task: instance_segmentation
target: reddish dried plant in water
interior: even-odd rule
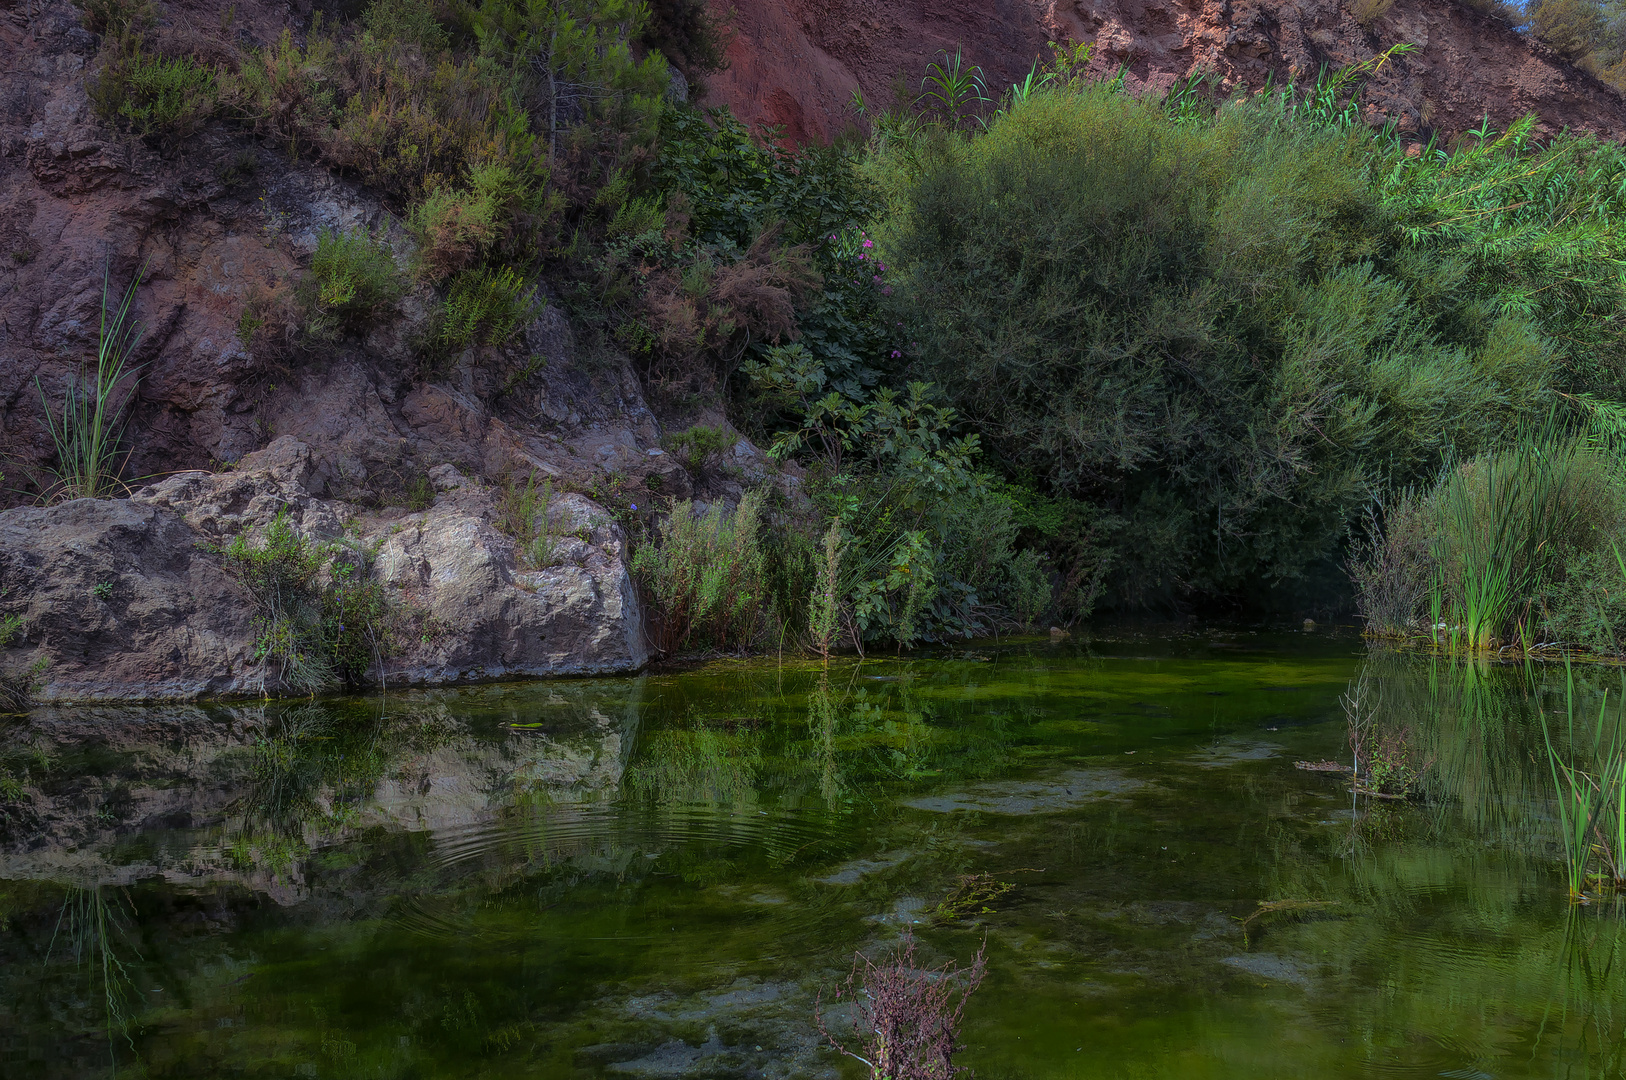
[[[851,1047],[837,1038],[827,1027],[820,998],[815,1014],[815,1025],[836,1050],[869,1066],[876,1080],[946,1080],[970,1070],[952,1064],[964,1007],[985,976],[985,941],[968,967],[960,968],[951,961],[937,968],[920,968],[915,963],[915,942],[907,934],[899,951],[878,964],[858,954],[851,972],[834,997],[837,1002],[850,1001],[853,1007]]]

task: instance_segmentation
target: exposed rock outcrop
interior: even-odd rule
[[[728,69],[708,79],[713,99],[727,104],[747,122],[779,125],[788,141],[826,140],[861,120],[850,104],[855,89],[872,105],[889,105],[897,87],[916,94],[928,64],[963,47],[966,62],[982,66],[995,93],[1022,79],[1035,61],[1048,55],[1047,41],[1094,41],[1094,70],[1107,76],[1123,69],[1129,87],[1164,87],[1197,71],[1213,72],[1225,90],[1262,88],[1268,80],[1313,79],[1324,64],[1333,67],[1364,61],[1394,43],[1412,43],[1416,51],[1387,65],[1369,81],[1365,98],[1375,117],[1389,118],[1422,139],[1435,132],[1447,139],[1476,126],[1486,114],[1499,130],[1526,113],[1538,113],[1544,130],[1585,129],[1616,141],[1626,135],[1626,106],[1620,94],[1494,16],[1455,0],[1397,0],[1363,25],[1340,0],[877,0],[760,0],[749,5],[713,0],[714,9],[736,12]]]
[[[514,541],[497,530],[490,488],[446,465],[436,471],[444,490],[424,512],[378,516],[312,494],[326,485],[321,460],[304,444],[285,436],[229,473],[178,473],[121,500],[85,500],[0,512],[0,609],[23,618],[23,638],[0,653],[0,661],[15,669],[46,661],[39,697],[49,701],[184,700],[284,691],[277,670],[256,658],[257,627],[249,597],[228,570],[221,546],[232,535],[260,532],[280,514],[308,541],[344,541],[387,591],[402,622],[373,679],[386,686],[431,686],[502,679],[635,671],[647,661],[642,614],[625,559],[625,537],[608,513],[581,495],[563,494],[552,502],[553,551],[547,567],[522,569]]]

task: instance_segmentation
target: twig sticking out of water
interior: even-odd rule
[[[822,1007],[822,993],[815,1007],[815,1024],[836,1051],[867,1064],[876,1080],[948,1080],[966,1069],[952,1063],[965,1004],[985,976],[986,939],[967,968],[959,968],[953,961],[932,969],[916,967],[914,939],[906,933],[900,950],[878,964],[858,953],[850,974],[835,994],[836,1001],[852,1001],[853,1047],[837,1039],[828,1029]]]

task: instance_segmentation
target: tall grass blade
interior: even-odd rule
[[[130,318],[136,291],[146,271],[145,262],[132,280],[118,306],[109,313],[110,272],[105,269],[98,346],[94,377],[86,367],[68,381],[61,410],[53,413],[37,376],[36,383],[57,457],[50,497],[61,499],[108,497],[123,486],[119,475],[122,469],[120,450],[128,406],[134,395],[133,384],[120,396],[120,384],[138,375],[141,365],[131,366],[129,362],[145,330]]]

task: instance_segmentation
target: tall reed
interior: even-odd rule
[[[107,497],[122,486],[120,450],[128,406],[135,393],[133,383],[121,397],[118,389],[127,377],[136,377],[141,365],[131,366],[129,361],[145,330],[140,324],[131,322],[132,301],[147,267],[145,263],[132,280],[117,308],[109,315],[109,273],[105,268],[97,355],[94,379],[86,367],[68,381],[61,412],[53,414],[37,375],[36,384],[57,458],[50,497],[64,499]]]
[[[1550,425],[1538,431],[1524,431],[1513,446],[1454,468],[1436,494],[1438,521],[1434,556],[1443,573],[1437,586],[1446,590],[1446,616],[1461,644],[1469,649],[1486,649],[1529,634],[1528,610],[1521,612],[1547,579],[1560,550],[1558,542],[1570,532],[1577,516],[1572,481],[1585,446],[1579,439],[1562,437]]]
[[[1583,720],[1578,739],[1574,673],[1566,661],[1566,701],[1567,741],[1563,751],[1556,747],[1543,717],[1543,727],[1549,762],[1558,801],[1559,824],[1565,851],[1566,881],[1572,901],[1583,903],[1604,895],[1619,895],[1626,890],[1626,718],[1619,703],[1611,715],[1607,692],[1589,733]]]

